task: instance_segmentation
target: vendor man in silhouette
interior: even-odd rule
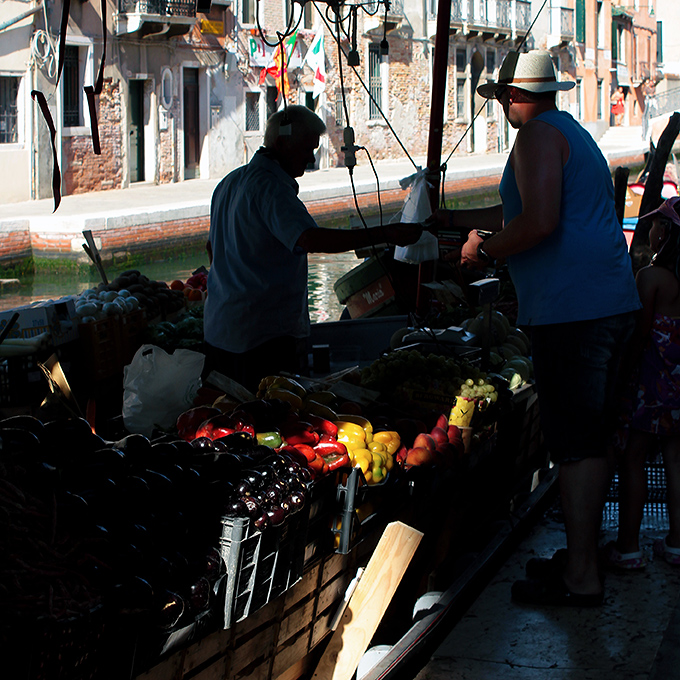
[[[206,371],[216,370],[234,379],[253,391],[262,377],[282,371],[305,373],[310,331],[307,284],[308,274],[307,253],[337,253],[381,243],[408,245],[420,238],[421,227],[417,225],[392,224],[369,229],[351,230],[319,228],[298,196],[297,179],[314,160],[314,153],[326,128],[322,120],[305,106],[289,106],[271,115],[266,126],[263,147],[257,151],[250,162],[227,175],[216,188],[212,197],[210,232],[207,246],[211,262],[204,316],[204,331],[206,346]]]

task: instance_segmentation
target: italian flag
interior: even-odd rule
[[[315,30],[315,35],[304,60],[314,72],[314,77],[313,81],[314,85],[312,94],[315,99],[324,91],[325,87],[326,74],[325,67],[324,32],[323,24],[318,23]]]

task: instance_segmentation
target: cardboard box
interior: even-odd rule
[[[51,333],[53,344],[57,346],[79,338],[77,325],[74,321],[75,313],[75,304],[72,297],[65,297],[55,301],[51,300],[38,302],[13,309],[0,312],[0,333],[6,327],[15,312],[19,312],[19,317],[10,332],[9,337],[14,338],[31,338],[46,332]]]

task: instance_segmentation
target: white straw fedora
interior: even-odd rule
[[[479,95],[486,98],[492,98],[499,88],[511,85],[520,89],[532,92],[543,92],[572,89],[576,84],[572,81],[557,81],[555,70],[550,54],[546,51],[532,50],[527,53],[509,52],[502,64],[499,71],[498,82],[480,85],[477,89]]]

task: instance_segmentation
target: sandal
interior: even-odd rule
[[[616,546],[616,541],[611,541],[604,546],[602,553],[602,565],[610,568],[626,570],[643,570],[648,562],[642,550],[628,553],[621,553]]]
[[[675,566],[680,565],[680,548],[676,548],[672,547],[667,544],[667,537],[655,540],[653,546],[653,551],[656,556],[661,557],[668,563]]]
[[[604,600],[604,591],[592,594],[581,594],[570,591],[561,577],[544,580],[536,579],[521,580],[514,583],[511,590],[512,599],[520,603],[553,606],[593,607],[602,605]]]
[[[566,563],[567,553],[567,549],[560,549],[555,552],[551,558],[541,557],[530,558],[527,562],[525,568],[527,579],[544,579],[561,575]]]

